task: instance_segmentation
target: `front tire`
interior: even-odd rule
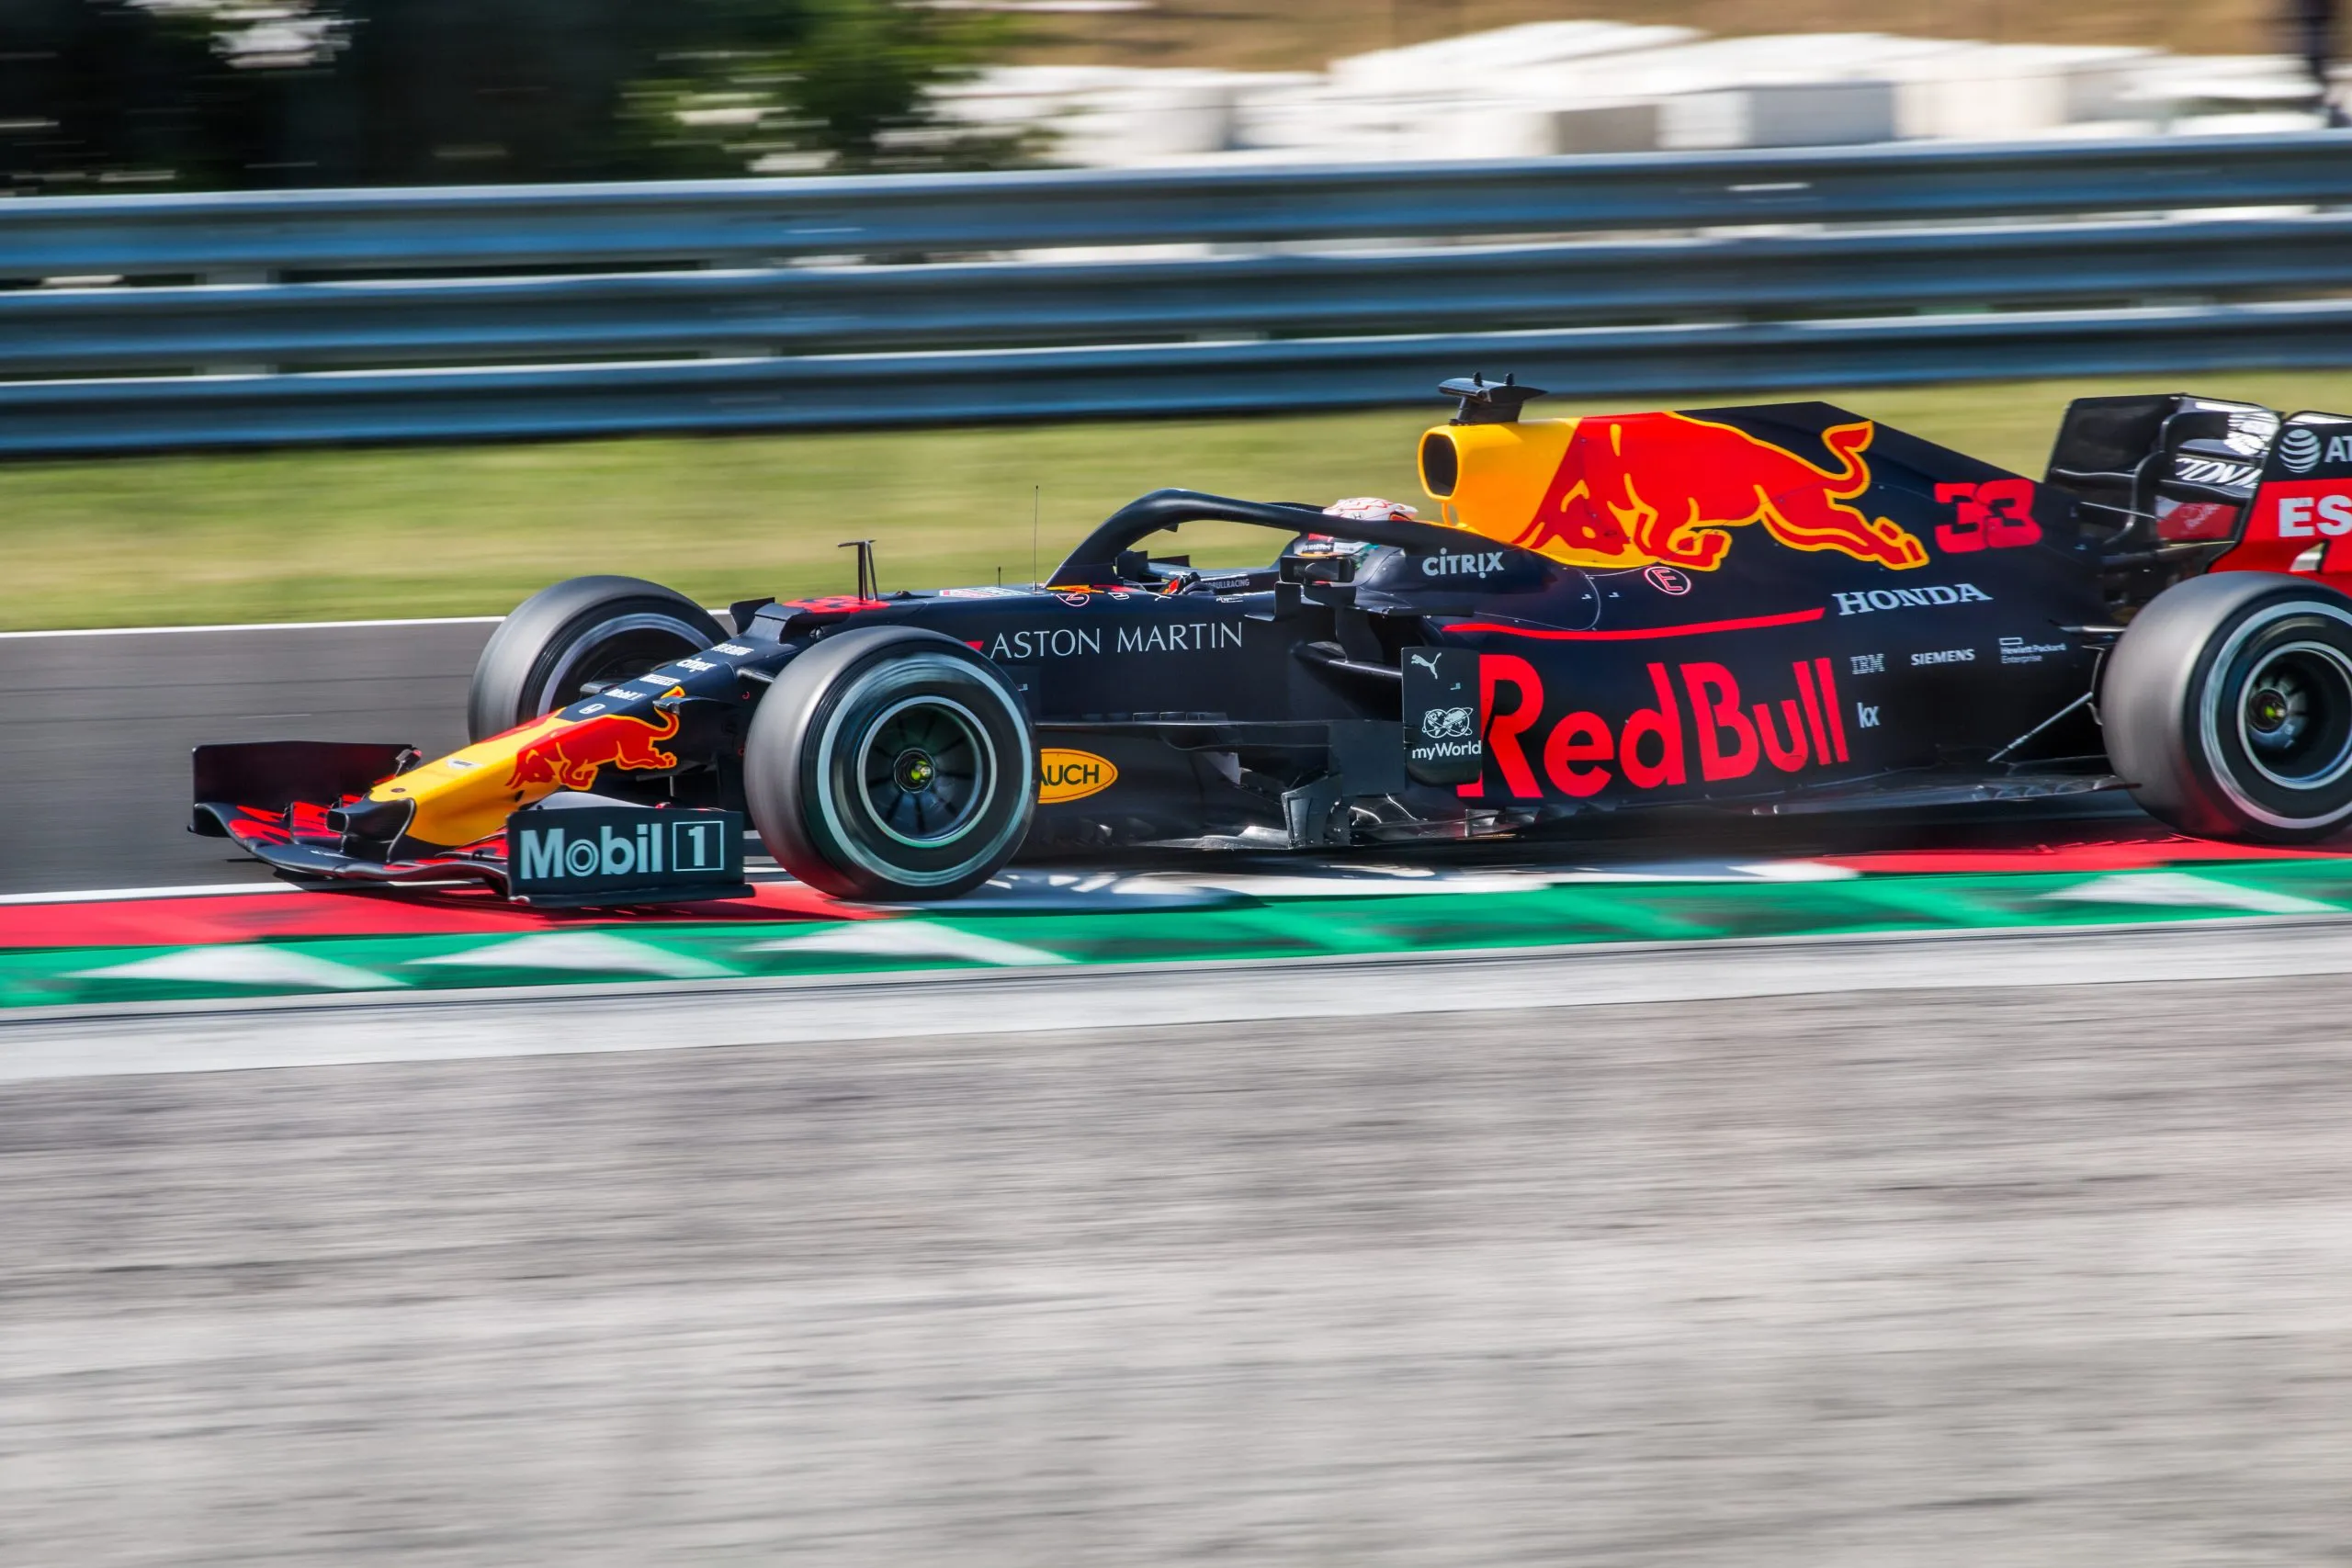
[[[1012,857],[1026,835],[1035,807],[1036,756],[1031,728],[1017,696],[992,665],[963,643],[935,632],[881,626],[827,636],[786,665],[753,715],[743,758],[748,812],[770,854],[798,879],[835,896],[882,902],[951,898],[982,884]]]
[[[2183,831],[2209,838],[2278,842],[2309,841],[2335,835],[2352,821],[2352,598],[2303,579],[2247,571],[2191,579],[2161,593],[2132,621],[2109,659],[2101,689],[2100,714],[2111,761],[2144,810]]]
[[[469,738],[478,742],[582,699],[591,685],[613,684],[723,641],[726,636],[716,621],[688,597],[651,581],[621,576],[590,576],[561,581],[525,600],[495,630],[481,656],[470,689],[468,714]]]

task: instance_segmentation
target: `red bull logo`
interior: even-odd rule
[[[662,710],[658,720],[616,712],[570,721],[556,714],[539,721],[514,751],[507,783],[508,790],[541,795],[560,789],[583,791],[591,787],[605,766],[633,772],[676,767],[677,756],[659,744],[676,736],[680,722],[674,711]]]
[[[1821,435],[1836,464],[1827,468],[1735,427],[1671,412],[1510,426],[1512,447],[1473,452],[1464,459],[1458,506],[1448,506],[1448,518],[1570,564],[1608,568],[1660,565],[1691,570],[1715,570],[1730,549],[1730,530],[1754,525],[1791,549],[1836,552],[1899,570],[1923,566],[1928,558],[1921,540],[1886,517],[1871,517],[1850,503],[1869,491],[1872,475],[1865,458],[1875,427],[1866,420],[1830,427]],[[1558,459],[1530,513],[1497,511],[1515,492],[1522,508],[1529,497],[1507,471],[1485,479],[1472,470],[1490,461],[1512,469],[1554,453]]]
[[[650,716],[609,711],[575,715],[551,714],[371,786],[368,799],[411,801],[413,808],[403,837],[417,843],[450,847],[484,843],[503,829],[510,812],[561,790],[588,790],[606,766],[639,772],[675,768],[679,758],[662,744],[678,735],[681,721],[673,710],[657,710]],[[682,688],[673,687],[667,695],[683,696]]]
[[[1764,779],[1849,762],[1848,735],[1831,662],[1826,657],[1794,660],[1766,685],[1763,701],[1743,692],[1739,676],[1719,661],[1651,662],[1646,668],[1654,705],[1636,707],[1619,722],[1593,710],[1571,712],[1546,724],[1544,683],[1532,663],[1513,654],[1484,654],[1480,659],[1481,703],[1488,757],[1510,796],[1538,799],[1548,792],[1586,799],[1619,782],[1638,791]],[[1484,782],[1460,787],[1464,797],[1483,796]]]

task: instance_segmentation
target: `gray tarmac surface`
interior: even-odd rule
[[[1162,1563],[2308,1564],[2346,1559],[2352,1519],[2352,979],[1895,993],[1508,1013],[912,1039],[628,1055],[51,1081],[6,1088],[0,1134],[0,1560],[12,1563]]]
[[[187,834],[190,749],[203,742],[295,739],[408,741],[435,753],[462,744],[467,684],[492,623],[443,623],[0,638],[0,892],[154,886],[268,879],[259,864],[230,854],[221,841]]]

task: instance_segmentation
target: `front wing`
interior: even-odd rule
[[[502,831],[457,849],[357,840],[334,817],[362,801],[369,786],[414,761],[414,750],[402,746],[273,742],[197,748],[191,831],[226,839],[288,880],[385,885],[480,884],[503,897],[542,908],[698,901],[751,895],[741,873],[741,818],[728,811],[654,809],[584,795],[560,795],[511,815]]]

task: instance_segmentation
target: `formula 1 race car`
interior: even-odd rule
[[[1148,845],[1313,848],[1521,833],[1589,814],[1676,803],[1776,813],[2030,798],[2118,787],[2185,832],[2239,840],[2312,840],[2352,819],[2352,603],[2335,585],[2352,579],[2352,419],[2173,394],[2084,399],[2070,406],[2040,484],[1820,402],[1531,421],[1521,414],[1538,389],[1475,378],[1444,384],[1459,412],[1421,437],[1419,468],[1436,516],[1378,500],[1320,508],[1161,490],[1118,510],[1040,584],[878,593],[864,553],[854,595],[733,604],[731,632],[686,597],[635,578],[579,577],[525,601],[491,637],[472,682],[469,747],[430,761],[401,747],[267,742],[198,750],[195,822],[292,876],[412,882],[472,878],[529,901],[620,904],[709,896],[741,886],[743,816],[783,868],[831,894],[881,901],[953,897],[989,879],[1018,851]],[[1266,526],[1286,541],[1268,568],[1214,571],[1139,545],[1201,519]]]

